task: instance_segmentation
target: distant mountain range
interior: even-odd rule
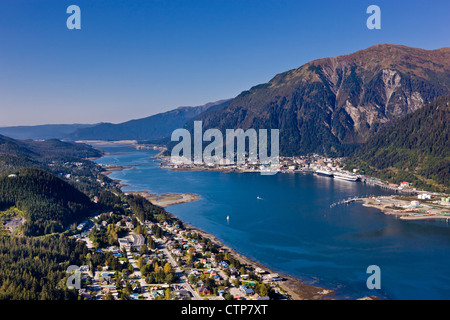
[[[0,135],[0,173],[27,167],[44,168],[48,169],[45,164],[52,161],[80,161],[86,158],[96,157],[100,157],[102,153],[88,145],[69,142],[64,142],[56,139],[52,139],[44,141],[22,140],[18,140]]]
[[[64,139],[70,134],[74,132],[79,129],[89,128],[90,127],[95,126],[95,124],[51,124],[47,125],[23,126],[0,127],[0,134],[6,136],[16,139],[24,140],[29,139],[39,140],[56,139]]]
[[[58,138],[73,140],[154,140],[167,139],[175,129],[183,127],[191,129],[194,120],[202,120],[204,129],[215,128],[222,130],[235,128],[280,129],[280,154],[285,155],[296,155],[314,152],[333,156],[351,154],[355,148],[393,121],[417,110],[439,97],[450,93],[450,48],[427,50],[389,44],[381,44],[347,55],[315,60],[295,69],[277,75],[267,83],[255,86],[232,99],[219,101],[196,107],[182,107],[155,115],[118,124],[105,123],[85,126],[79,125],[55,127],[13,128],[0,128],[0,132],[14,137],[43,138],[52,136],[52,129]]]
[[[22,126],[0,127],[0,135],[8,136],[15,139],[24,140],[30,139],[37,140],[60,139],[70,140],[74,141],[79,140],[158,140],[170,137],[173,130],[183,127],[187,121],[210,109],[217,109],[226,105],[231,99],[226,99],[213,102],[200,106],[194,107],[179,107],[173,110],[143,118],[129,121],[117,124],[108,123],[88,124],[56,124],[29,126]]]
[[[215,127],[223,131],[229,128],[264,128],[280,129],[280,154],[285,155],[295,155],[314,152],[332,155],[341,155],[352,150],[354,146],[364,142],[386,124],[421,108],[438,97],[450,92],[450,47],[436,50],[426,50],[397,45],[381,44],[347,55],[315,60],[295,69],[277,75],[267,83],[258,85],[242,93],[227,104],[224,108],[201,114],[197,119],[202,120],[204,130]]]
[[[191,119],[212,108],[216,109],[225,106],[230,100],[221,100],[214,102],[208,103],[204,105],[195,107],[180,107],[170,111],[150,116],[145,118],[133,120],[118,124],[104,123],[86,128],[81,128],[66,136],[67,139],[74,140],[159,140],[169,137],[174,130],[178,128],[183,128],[186,122]]]
[[[309,153],[318,153],[333,156],[350,156],[349,165],[356,165],[368,173],[392,180],[404,179],[415,182],[415,186],[424,186],[438,190],[449,187],[450,167],[448,135],[450,80],[450,48],[426,50],[391,44],[381,44],[347,55],[315,60],[295,69],[277,75],[267,83],[255,86],[232,99],[219,101],[196,107],[182,107],[155,115],[118,124],[104,123],[93,125],[58,125],[0,128],[0,133],[14,137],[40,139],[55,137],[70,140],[133,140],[148,141],[163,140],[168,141],[173,130],[184,127],[192,130],[194,120],[203,120],[203,129],[218,128],[223,132],[231,128],[280,129],[280,155],[299,155]],[[45,157],[67,152],[67,156],[92,155],[94,151],[84,146],[69,144],[56,140],[43,142],[19,141],[0,136],[0,166],[4,172],[19,163],[23,166],[35,166]]]

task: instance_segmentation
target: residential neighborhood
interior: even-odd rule
[[[164,300],[254,300],[289,299],[288,295],[278,284],[284,279],[277,274],[271,274],[261,268],[243,264],[226,249],[214,243],[196,232],[165,220],[159,222],[141,221],[128,206],[122,215],[111,212],[105,212],[85,221],[77,226],[76,233],[72,237],[79,241],[85,242],[92,255],[106,255],[108,262],[93,269],[89,266],[80,266],[81,280],[80,299],[97,300],[107,299]]]

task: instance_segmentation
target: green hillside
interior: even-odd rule
[[[41,169],[27,168],[15,172],[15,177],[8,174],[0,175],[0,211],[11,207],[15,207],[22,211],[27,222],[22,226],[22,230],[25,235],[40,235],[63,231],[68,226],[72,223],[81,220],[95,208],[87,196],[66,182]]]
[[[0,135],[0,173],[26,167],[45,168],[48,163],[56,161],[62,162],[81,161],[90,157],[97,157],[101,156],[101,152],[85,144],[66,142],[54,139],[44,141],[22,140],[17,140]]]
[[[359,148],[349,162],[349,166],[358,166],[366,173],[398,183],[402,181],[413,182],[415,187],[438,191],[445,191],[450,192],[450,109],[450,94],[436,100],[425,107],[410,114],[392,124],[380,132]]]

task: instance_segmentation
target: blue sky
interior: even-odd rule
[[[170,1],[64,0],[1,0],[0,8],[0,126],[24,125],[54,123],[75,123],[120,122],[169,110],[177,106],[198,105],[225,98],[230,98],[255,85],[269,81],[276,74],[299,66],[313,59],[350,53],[380,43],[392,43],[430,49],[450,46],[450,1],[374,1],[356,0],[351,1],[247,0],[174,0]],[[381,30],[366,29],[366,8],[374,3],[381,8]],[[73,3],[81,8],[81,30],[67,30],[67,7]]]

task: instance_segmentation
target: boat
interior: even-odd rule
[[[340,172],[334,172],[334,178],[336,179],[348,181],[357,181],[359,179],[357,175],[348,173]]]
[[[261,197],[257,196],[258,201],[259,200],[263,200]]]
[[[315,172],[316,174],[324,176],[333,177],[333,172],[328,170],[317,169]]]

